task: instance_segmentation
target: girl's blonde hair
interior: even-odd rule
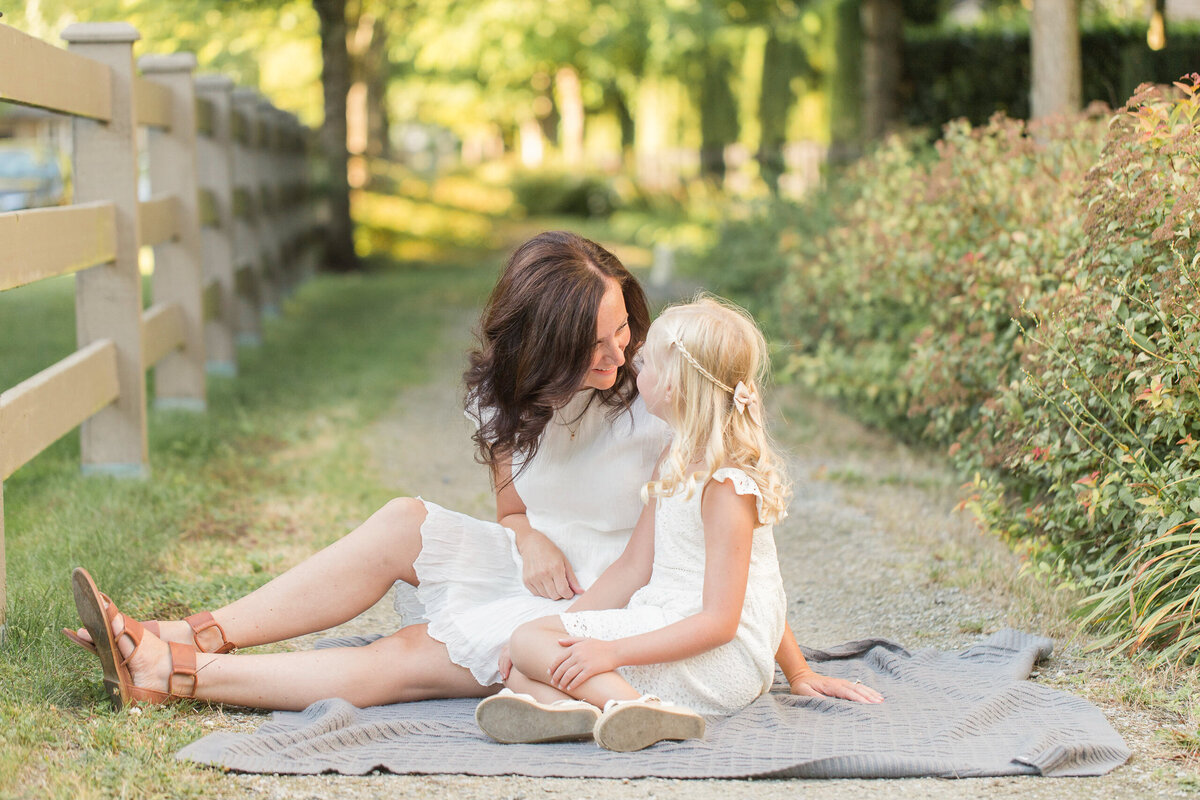
[[[748,313],[728,302],[711,296],[700,296],[691,303],[669,307],[652,323],[642,355],[658,373],[659,386],[669,389],[665,402],[674,434],[657,479],[644,486],[643,498],[672,495],[683,489],[687,498],[721,466],[737,465],[757,483],[762,496],[759,524],[770,524],[784,517],[790,492],[786,475],[765,428],[761,405],[761,388],[769,371],[765,338]],[[741,412],[735,399],[735,388],[742,399],[753,398]],[[703,468],[688,475],[688,467],[698,460]]]

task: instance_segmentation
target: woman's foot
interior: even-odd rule
[[[705,730],[704,718],[690,709],[667,702],[649,694],[635,700],[619,701],[609,701],[594,730],[595,741],[602,747],[609,750],[624,752],[641,750],[663,740],[681,740],[702,738]]]
[[[500,693],[486,698],[478,704],[475,715],[477,723],[482,731],[497,741],[505,744],[551,742],[591,738],[593,728],[600,715],[599,709],[587,702],[575,700],[562,700],[551,703],[542,703],[529,695],[516,693],[504,688]]]
[[[118,614],[113,618],[112,629],[119,650],[124,660],[134,687],[164,693],[168,692],[168,681],[171,675],[171,661],[169,645],[148,630],[144,631],[139,644],[135,644],[131,636],[125,634],[126,619],[124,614]]]
[[[179,643],[165,643],[146,630],[141,623],[122,614],[110,598],[99,591],[86,569],[76,568],[72,575],[72,587],[77,610],[95,648],[101,664],[106,691],[117,710],[131,702],[163,703],[182,697],[194,697],[196,685],[197,657],[194,647]]]
[[[158,621],[148,621],[142,624],[147,632],[166,643],[175,642],[195,647],[199,652],[210,653],[225,653],[235,651],[236,645],[227,641],[222,628],[208,612],[201,612],[184,620]],[[84,648],[95,652],[94,644],[86,628],[79,628],[73,633],[66,629],[63,631],[72,641]],[[107,595],[103,599],[108,602]]]

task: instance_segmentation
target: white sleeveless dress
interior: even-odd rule
[[[515,463],[515,488],[526,506],[529,523],[560,547],[585,590],[622,553],[642,508],[640,493],[669,437],[667,424],[650,414],[639,396],[629,410],[610,419],[611,410],[592,400],[593,390],[584,390],[557,413],[542,435],[538,453],[523,469]],[[531,594],[522,582],[523,563],[512,531],[492,521],[480,520],[424,501],[428,515],[421,529],[422,551],[413,565],[420,583],[415,592],[416,606],[402,584],[395,603],[406,624],[427,619],[429,636],[446,645],[452,662],[468,668],[482,686],[502,681],[496,661],[514,629],[522,623],[563,612],[574,600],[551,600]]]
[[[771,525],[754,529],[746,594],[736,638],[712,650],[676,662],[618,667],[618,671],[637,691],[684,705],[703,715],[729,715],[739,710],[770,689],[773,681],[775,657],[785,626],[786,602]],[[683,493],[657,499],[655,522],[653,571],[648,584],[635,592],[626,608],[563,613],[559,616],[566,630],[574,636],[611,640],[653,631],[701,611],[705,563],[705,546],[701,510],[701,490],[685,500]],[[761,511],[761,495],[755,482],[740,468],[722,468],[715,471],[710,481],[731,481],[738,495],[755,495]]]

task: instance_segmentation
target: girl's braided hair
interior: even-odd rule
[[[710,296],[700,296],[693,302],[668,308],[652,325],[643,354],[669,390],[665,400],[675,433],[657,478],[644,487],[644,496],[667,496],[683,490],[688,497],[719,468],[732,465],[741,468],[756,482],[763,497],[759,512],[760,525],[775,522],[785,515],[790,491],[785,471],[762,422],[758,397],[769,368],[765,338],[750,316],[743,310],[726,301]],[[687,472],[695,461],[702,464],[700,471]]]

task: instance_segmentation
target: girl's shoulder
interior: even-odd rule
[[[757,519],[756,526],[761,524],[763,517],[763,498],[761,489],[755,480],[741,468],[731,466],[719,468],[713,472],[705,489],[704,496],[708,497],[714,488],[719,493],[724,492],[739,496],[752,496],[754,500],[755,511]]]
[[[719,468],[713,472],[710,480],[715,483],[723,483],[728,482],[736,493],[740,495],[753,495],[761,501],[762,493],[757,483],[750,475],[740,468],[735,466],[727,466]]]
[[[735,495],[754,498],[754,503],[756,519],[755,526],[762,518],[762,489],[758,488],[758,483],[743,470],[737,467],[722,467],[713,471],[704,489],[703,498],[713,498],[717,495],[723,494],[728,498],[732,499]]]

